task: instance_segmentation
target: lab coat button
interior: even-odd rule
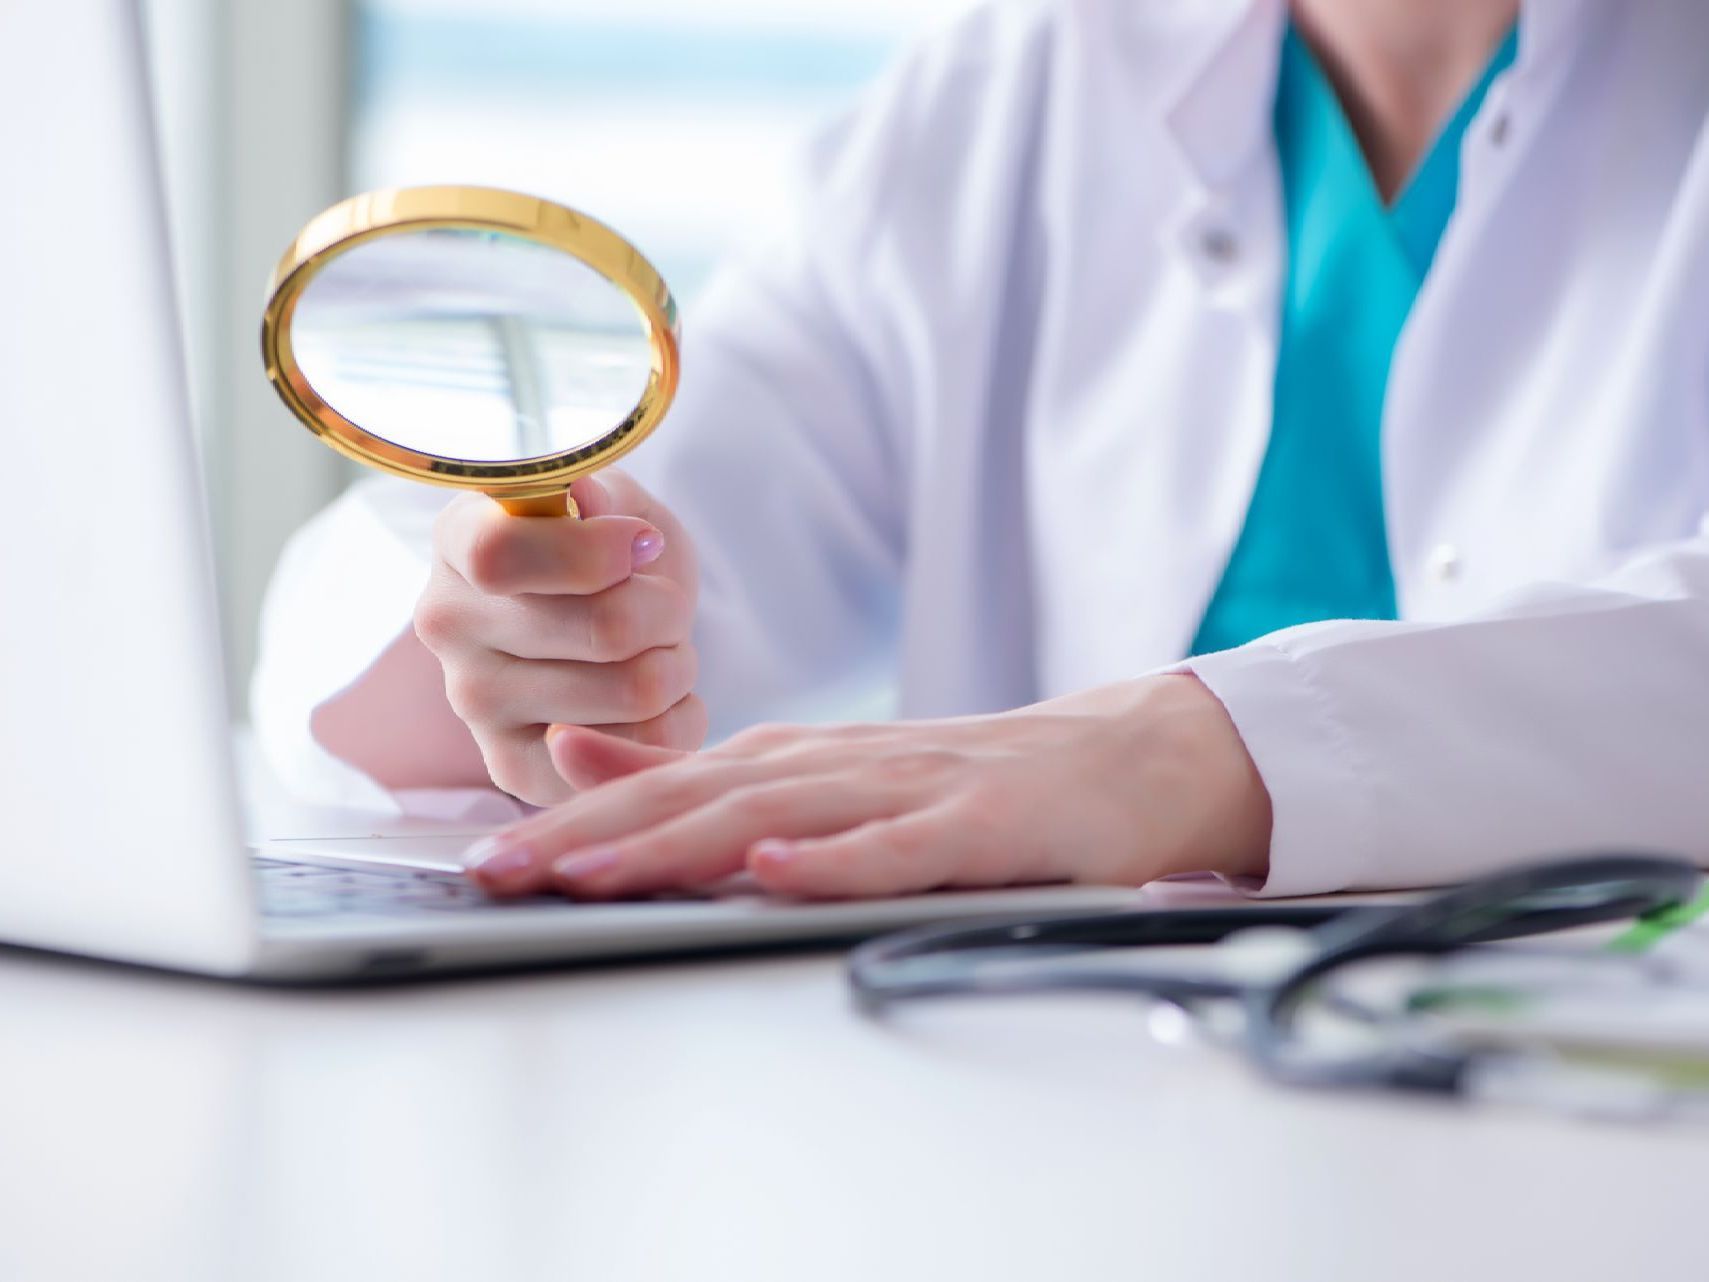
[[[1445,543],[1434,548],[1427,559],[1426,568],[1427,577],[1436,584],[1447,584],[1459,580],[1463,567],[1462,559],[1459,551],[1454,545]]]
[[[1491,145],[1498,148],[1503,146],[1508,140],[1511,128],[1511,119],[1508,112],[1502,111],[1492,119],[1488,132],[1488,138]]]
[[[1232,263],[1239,257],[1239,246],[1237,238],[1228,229],[1218,226],[1211,226],[1203,230],[1200,236],[1200,249],[1208,260],[1219,265],[1227,265]]]

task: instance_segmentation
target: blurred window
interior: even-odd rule
[[[692,296],[722,252],[778,204],[791,157],[811,127],[849,104],[913,33],[969,2],[954,0],[726,0],[714,5],[690,0],[357,0],[350,177],[356,189],[435,182],[467,182],[506,186],[561,200],[614,225],[653,258],[680,299]]]

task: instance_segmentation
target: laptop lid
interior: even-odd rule
[[[205,513],[189,421],[139,15],[134,0],[82,0],[68,5],[0,5],[0,332],[0,460],[6,485],[0,499],[0,941],[220,973],[247,969],[257,933],[234,789]]]

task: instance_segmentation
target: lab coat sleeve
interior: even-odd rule
[[[1266,895],[1436,885],[1538,857],[1602,850],[1663,852],[1709,862],[1709,538],[1654,548],[1594,584],[1535,586],[1473,617],[1453,622],[1340,622],[1301,626],[1185,663],[1227,707],[1271,794],[1274,824]]]
[[[398,801],[364,774],[333,755],[313,736],[311,720],[314,709],[362,680],[409,622],[429,569],[431,523],[446,499],[445,491],[376,477],[358,482],[293,536],[281,554],[260,615],[260,652],[249,692],[255,748],[270,774],[295,798],[324,805],[383,811],[397,810]],[[400,724],[407,721],[407,711],[399,709]]]

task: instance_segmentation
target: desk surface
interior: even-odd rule
[[[271,1282],[275,1279],[647,1279],[1045,1279],[1119,1276],[1229,1280],[1590,1279],[1700,1276],[1709,1134],[1628,1130],[1428,1104],[1311,1097],[1268,1089],[1210,1050],[1155,1045],[1135,1010],[1115,1000],[1056,998],[923,1008],[877,1026],[850,1011],[832,955],[659,964],[355,991],[258,990],[0,951],[0,1276],[11,1282],[98,1279]]]

